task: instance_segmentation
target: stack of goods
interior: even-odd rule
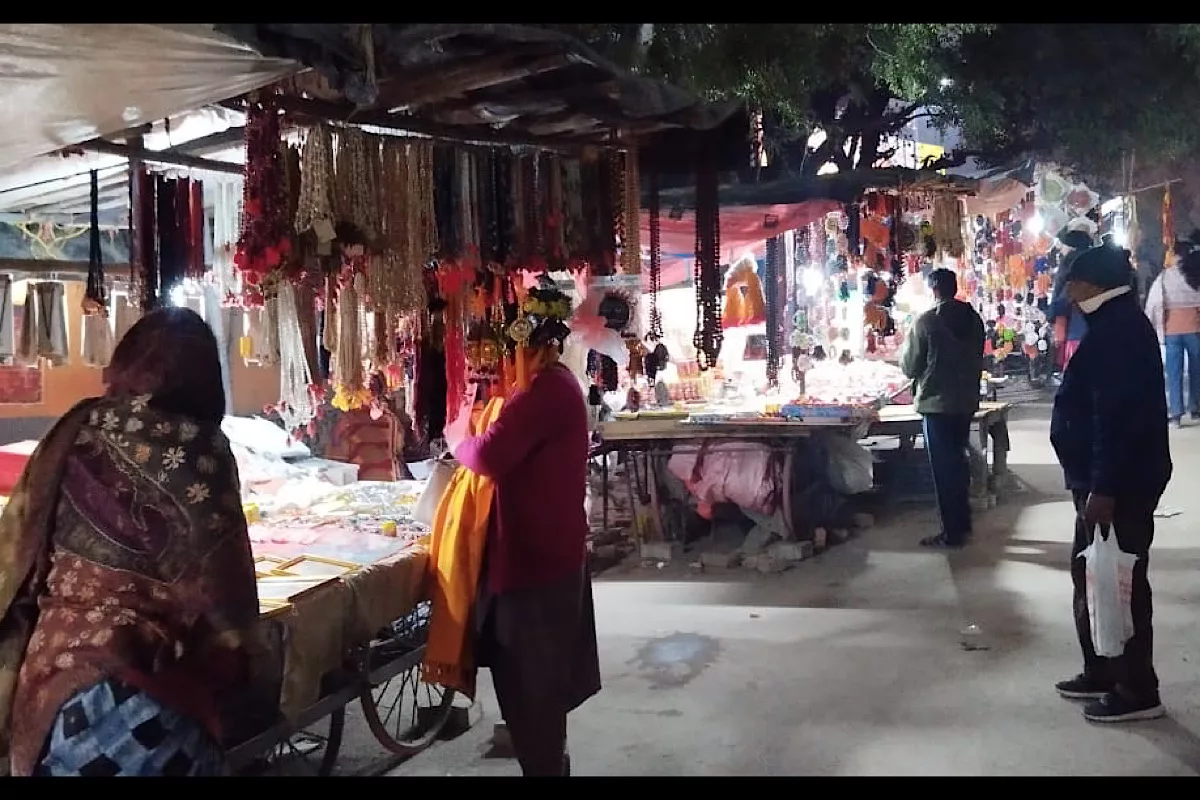
[[[666,383],[672,403],[703,403],[714,395],[715,390],[723,381],[720,367],[710,371],[702,371],[697,361],[683,361],[675,364],[677,379]]]
[[[865,416],[876,411],[908,386],[909,381],[897,367],[886,362],[865,360],[841,364],[827,360],[815,366],[806,376],[806,395],[780,408],[781,415],[790,418],[807,418],[824,416],[841,417]]]

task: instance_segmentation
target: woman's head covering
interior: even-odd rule
[[[572,304],[569,296],[556,288],[552,282],[543,276],[539,287],[530,289],[521,305],[521,315],[509,326],[508,335],[520,346],[531,348],[556,347],[561,354],[564,341],[571,331],[565,322],[571,316]]]
[[[210,327],[198,314],[187,308],[162,308],[148,313],[133,325],[117,345],[105,374],[108,396],[133,396],[150,395],[150,405],[163,411],[185,415],[201,421],[220,423],[225,414],[225,396],[217,341]]]

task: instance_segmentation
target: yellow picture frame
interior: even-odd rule
[[[327,557],[308,554],[303,554],[278,565],[275,569],[282,572],[300,577],[324,577],[339,578],[361,569],[363,565],[352,562]]]

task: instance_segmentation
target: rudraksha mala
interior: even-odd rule
[[[713,159],[702,155],[696,175],[695,200],[695,258],[694,275],[697,297],[697,329],[693,338],[699,369],[705,371],[715,366],[723,341],[723,333],[721,324],[722,276],[718,261],[720,240],[719,221],[719,196],[718,173]]]
[[[778,237],[772,237],[766,241],[766,259],[764,269],[763,282],[765,309],[766,343],[767,354],[766,373],[768,385],[773,388],[778,386],[780,331],[778,285],[778,277],[780,269],[781,243]]]
[[[654,170],[648,175],[649,189],[648,212],[649,218],[650,252],[650,303],[648,340],[657,342],[663,339],[662,319],[658,305],[659,295],[661,289],[661,266],[662,260],[661,235],[660,182],[658,171]]]

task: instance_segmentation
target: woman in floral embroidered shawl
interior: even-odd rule
[[[225,406],[216,340],[204,320],[187,309],[162,309],[146,315],[121,339],[106,374],[107,394],[82,402],[64,416],[37,448],[0,521],[0,775],[209,775],[224,773],[219,710],[230,689],[248,678],[248,640],[258,614],[254,569],[233,456],[220,426]]]

